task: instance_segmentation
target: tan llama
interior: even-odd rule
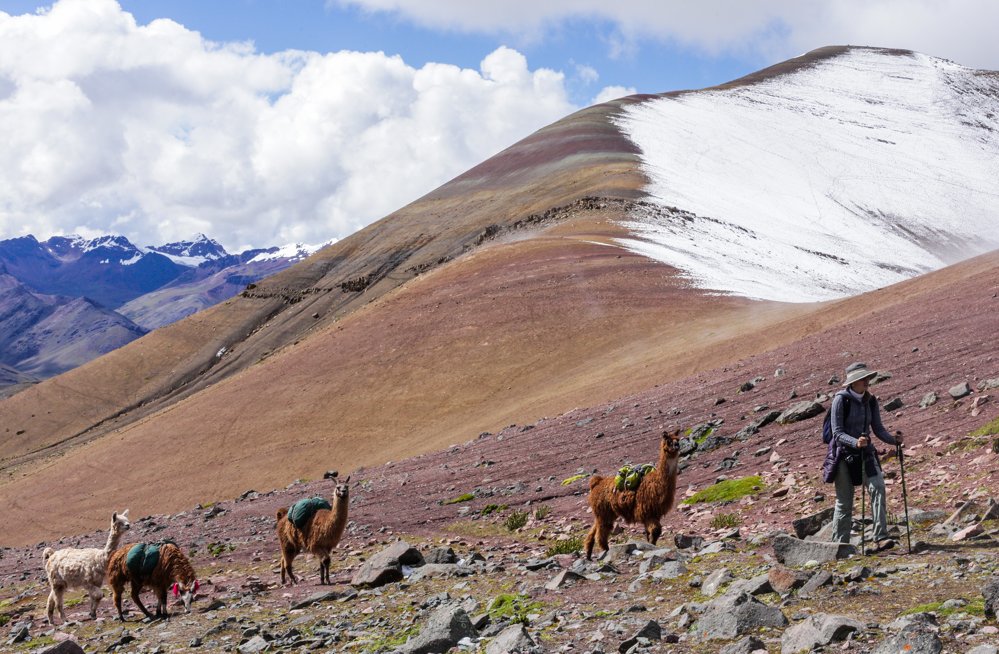
[[[320,560],[320,584],[330,584],[330,553],[340,541],[347,523],[349,496],[349,475],[344,482],[336,485],[332,510],[320,509],[313,514],[307,524],[300,530],[288,517],[288,508],[282,508],[277,511],[277,533],[281,551],[281,583],[284,584],[287,576],[293,585],[298,581],[293,572],[292,564],[295,557],[302,552],[310,552]]]
[[[594,524],[585,538],[585,555],[590,560],[595,542],[605,551],[609,549],[608,539],[617,516],[629,523],[640,523],[644,524],[647,541],[655,545],[662,532],[660,519],[671,510],[675,499],[678,468],[680,429],[662,432],[659,458],[655,469],[645,475],[637,489],[633,491],[616,489],[614,477],[593,476],[590,480],[589,502],[594,516]]]

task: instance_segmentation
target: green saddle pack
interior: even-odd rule
[[[615,477],[614,483],[616,491],[633,491],[637,489],[645,475],[654,470],[655,466],[651,464],[642,464],[636,465],[626,464],[620,468]]]
[[[332,506],[327,500],[321,497],[313,497],[299,500],[292,505],[288,513],[288,517],[295,526],[299,529],[303,529],[305,525],[309,522],[314,513],[320,509],[331,510]]]
[[[161,544],[159,543],[148,544],[144,543],[136,543],[129,551],[126,557],[126,564],[133,578],[137,578],[141,579],[149,577],[159,561],[160,548]]]

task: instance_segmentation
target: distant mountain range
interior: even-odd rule
[[[69,370],[160,327],[234,296],[246,286],[287,267],[317,250],[319,246],[296,245],[248,250],[233,256],[220,244],[200,233],[191,240],[139,248],[123,236],[109,235],[91,239],[57,236],[42,242],[30,235],[0,242],[0,388],[19,387]]]

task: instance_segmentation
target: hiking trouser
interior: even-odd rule
[[[843,543],[849,543],[851,534],[853,505],[855,488],[850,477],[849,468],[845,461],[840,461],[835,479],[836,500],[833,515],[834,533],[833,540]],[[883,476],[879,469],[878,474],[866,476],[867,490],[871,503],[871,511],[874,527],[874,533],[872,538],[874,542],[888,538],[886,502],[886,490]]]

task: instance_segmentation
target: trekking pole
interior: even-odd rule
[[[862,549],[862,555],[866,555],[866,482],[867,480],[865,463],[863,455],[863,450],[861,450],[860,461],[862,473],[862,517],[860,531],[861,529]]]
[[[908,553],[912,555],[911,536],[911,525],[910,527],[907,499],[907,492],[904,468],[904,457],[902,443],[896,443],[896,451],[900,466],[902,485],[904,509],[905,513],[906,529]]]

